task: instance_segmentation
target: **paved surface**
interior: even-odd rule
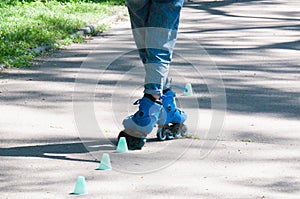
[[[0,139],[1,173],[0,198],[78,198],[70,194],[74,189],[77,176],[86,176],[88,195],[77,197],[89,198],[300,198],[300,122],[300,52],[299,30],[300,26],[299,4],[297,0],[288,1],[280,0],[268,1],[248,0],[208,1],[187,2],[183,10],[179,37],[171,73],[174,83],[182,85],[191,81],[195,95],[187,97],[181,96],[178,89],[178,103],[189,115],[188,125],[193,139],[180,139],[169,142],[156,142],[151,137],[143,150],[122,154],[115,154],[115,137],[122,127],[121,119],[137,108],[131,105],[141,94],[143,78],[143,69],[138,59],[131,36],[128,21],[120,23],[110,31],[83,44],[72,45],[65,49],[50,56],[41,58],[38,65],[29,69],[10,69],[0,73],[0,113]],[[99,161],[103,152],[110,154],[113,171],[98,171]]]

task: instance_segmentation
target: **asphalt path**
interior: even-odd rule
[[[300,52],[299,30],[300,26],[299,1],[278,0],[270,1],[248,0],[198,1],[186,2],[182,14],[178,39],[170,72],[173,84],[179,87],[191,82],[194,95],[184,96],[182,90],[176,88],[179,106],[188,114],[189,138],[160,142],[155,139],[155,131],[149,136],[148,141],[142,150],[119,154],[115,153],[116,136],[122,128],[122,119],[137,109],[132,103],[142,96],[144,72],[133,41],[128,20],[120,22],[99,36],[91,38],[85,43],[71,45],[62,50],[37,58],[37,64],[30,69],[6,69],[0,73],[0,147],[1,169],[0,199],[32,198],[178,198],[256,198],[299,198],[300,191]],[[88,194],[83,196],[72,195],[78,175],[85,177]],[[111,159],[112,171],[97,170],[103,153],[108,153]]]

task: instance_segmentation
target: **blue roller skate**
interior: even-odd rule
[[[180,136],[186,136],[187,134],[187,127],[184,123],[187,117],[187,115],[182,111],[177,108],[175,98],[175,93],[174,91],[170,89],[165,89],[161,98],[163,107],[163,110],[160,116],[158,123],[157,138],[161,141],[168,139],[169,140],[174,138],[178,138]]]
[[[129,150],[141,149],[146,142],[146,136],[151,133],[154,127],[158,120],[162,107],[161,101],[155,99],[152,95],[148,94],[144,94],[143,98],[135,102],[134,105],[139,105],[139,110],[135,114],[128,117],[123,120],[123,125],[125,129],[119,133],[118,138],[118,142],[120,137],[125,137]]]

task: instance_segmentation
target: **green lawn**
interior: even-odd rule
[[[4,0],[0,5],[0,64],[4,64],[8,67],[26,67],[30,66],[30,61],[37,55],[31,50],[42,45],[59,47],[62,44],[66,44],[72,42],[78,42],[83,40],[79,38],[71,38],[70,35],[80,28],[84,27],[88,24],[94,23],[108,16],[115,14],[121,8],[115,5],[124,5],[124,0],[118,0],[107,1],[99,0],[87,1],[81,0],[54,0],[43,0],[27,2],[20,0],[21,3],[15,0]]]

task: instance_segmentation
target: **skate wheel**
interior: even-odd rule
[[[181,133],[177,131],[177,128],[174,132],[173,130],[173,137],[175,138],[179,138],[181,135]]]
[[[146,138],[144,137],[138,138],[140,137],[135,137],[126,133],[123,131],[121,131],[118,136],[118,143],[120,138],[121,137],[125,137],[127,144],[129,150],[139,150],[144,146],[146,142]]]
[[[172,133],[174,138],[176,138],[180,137],[181,133],[180,135],[179,129],[179,125],[177,124],[173,124],[171,127]]]
[[[179,129],[178,132],[182,137],[187,136],[188,132],[187,126],[183,124],[182,124]]]
[[[167,137],[165,133],[165,132],[166,131],[161,128],[159,128],[157,132],[157,137],[159,141],[163,141],[166,140]]]
[[[130,140],[128,145],[130,146],[128,148],[131,150],[141,150],[143,146],[144,146],[146,142],[146,138],[137,138]]]
[[[117,141],[116,146],[118,144],[119,140],[121,137],[125,137],[125,138],[127,142],[127,139],[128,135],[123,131],[121,131],[118,136],[117,139]]]
[[[165,129],[165,132],[164,130],[167,140],[171,140],[174,139],[172,131],[168,129]]]

